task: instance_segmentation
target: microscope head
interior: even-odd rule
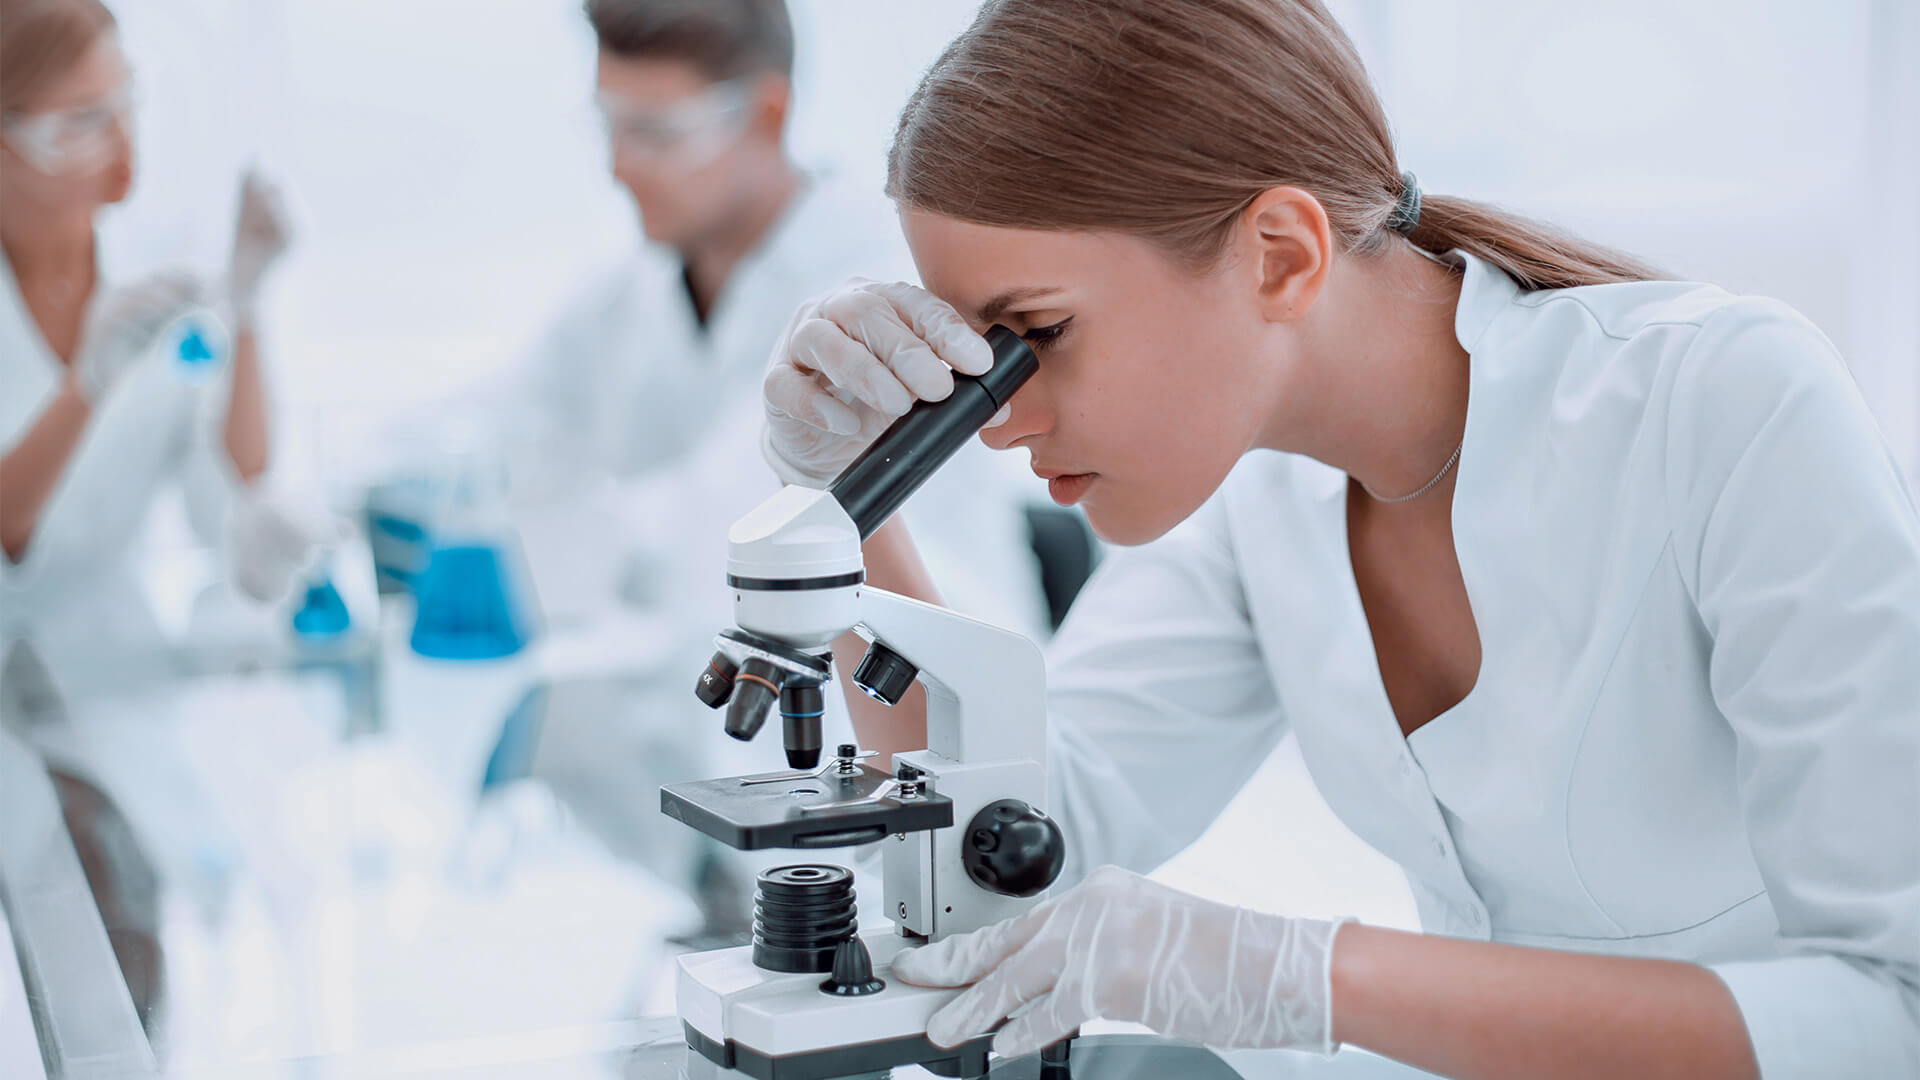
[[[860,594],[865,575],[860,546],[1037,372],[1037,358],[1015,332],[997,324],[984,335],[995,353],[994,367],[980,377],[956,375],[954,392],[941,402],[920,402],[893,424],[824,491],[789,485],[734,524],[729,531],[728,584],[735,598],[735,627],[716,638],[717,650],[696,684],[696,695],[712,708],[727,707],[726,731],[737,739],[752,740],[776,700],[781,707],[787,758],[794,769],[811,769],[820,763],[823,685],[831,676],[829,644],[860,621]],[[913,668],[876,642],[883,670],[874,678],[895,693],[913,677]]]
[[[832,492],[789,485],[733,524],[729,530],[728,586],[734,594],[735,623],[741,628],[801,650],[823,649],[858,620],[857,594],[865,578],[860,531]]]
[[[829,644],[858,620],[858,593],[864,578],[858,529],[829,492],[789,485],[732,526],[729,536],[728,584],[734,595],[736,628],[716,637],[717,651],[699,677],[695,694],[712,708],[727,707],[726,731],[744,742],[755,737],[776,701],[781,709],[786,756],[793,769],[811,769],[820,762],[824,683],[831,677]]]

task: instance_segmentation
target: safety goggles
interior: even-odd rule
[[[742,79],[719,83],[686,100],[665,107],[643,106],[605,91],[595,94],[594,101],[615,155],[648,161],[683,161],[711,156],[742,129],[752,90],[751,81]]]
[[[131,84],[123,84],[118,90],[93,103],[33,113],[0,112],[0,135],[34,168],[47,176],[85,171],[100,164],[113,152],[116,136],[130,131],[135,98]]]

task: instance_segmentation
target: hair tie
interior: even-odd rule
[[[1404,234],[1409,234],[1418,226],[1422,201],[1422,196],[1415,174],[1404,170],[1401,174],[1402,186],[1398,200],[1385,224],[1388,229]]]

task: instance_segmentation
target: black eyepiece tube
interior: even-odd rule
[[[1038,369],[1038,359],[1018,334],[1004,326],[994,325],[984,335],[994,351],[994,367],[981,377],[956,374],[954,394],[941,402],[918,401],[907,414],[898,419],[831,484],[830,491],[856,525],[863,541],[871,536],[937,470],[989,420]]]

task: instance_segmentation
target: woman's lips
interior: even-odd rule
[[[1086,473],[1055,476],[1048,481],[1049,495],[1061,507],[1071,507],[1082,499],[1099,474]]]

